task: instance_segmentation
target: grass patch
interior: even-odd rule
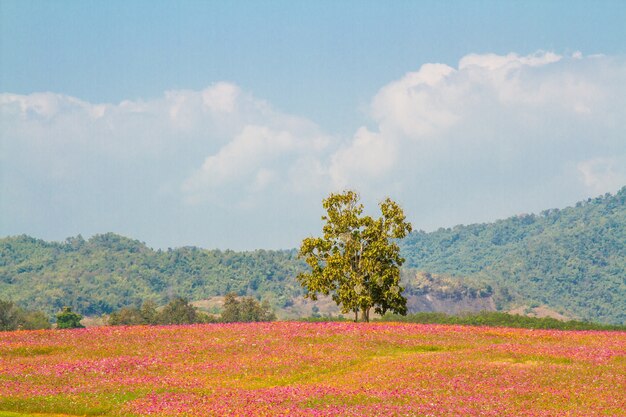
[[[521,365],[543,365],[547,364],[562,365],[570,365],[574,364],[574,360],[565,357],[561,357],[540,355],[510,355],[504,356],[498,355],[500,356],[492,358],[491,363],[507,363]]]
[[[108,414],[113,407],[133,400],[144,393],[138,392],[129,392],[125,393],[114,393],[90,395],[62,395],[35,397],[27,399],[21,398],[0,398],[0,408],[8,411],[1,411],[11,417],[14,415],[55,417],[60,416],[104,416]],[[0,417],[4,417],[1,413]]]
[[[444,347],[439,346],[435,345],[418,345],[416,346],[412,346],[402,349],[402,351],[407,353],[412,352],[420,353],[423,352],[435,352],[444,350]]]
[[[46,355],[63,351],[64,349],[54,346],[23,346],[11,349],[6,349],[0,350],[0,356],[11,357],[29,357],[42,355]]]

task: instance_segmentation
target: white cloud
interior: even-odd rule
[[[237,100],[240,94],[240,88],[230,83],[221,82],[216,84],[210,88],[206,89],[202,92],[202,99],[205,107],[215,112],[232,113],[235,109]]]
[[[507,69],[520,68],[525,66],[530,67],[538,67],[557,62],[563,57],[550,52],[538,52],[534,54],[526,56],[521,56],[515,53],[510,53],[506,55],[488,54],[469,54],[463,57],[459,62],[459,70],[464,70],[475,66],[493,72],[503,69]]]
[[[97,117],[101,111],[101,107],[94,108],[88,103],[75,98],[53,93],[35,93],[30,95],[4,94],[0,94],[0,105],[4,112],[26,119],[44,121],[48,121],[52,119],[56,116],[62,116],[70,112],[83,112],[93,115]]]
[[[208,157],[205,161],[201,170],[206,174],[204,179],[209,182],[218,185],[237,179],[244,175],[249,171],[253,171],[265,162],[270,163],[275,158],[291,152],[295,146],[295,139],[287,132],[275,132],[265,127],[257,126],[247,126],[234,140],[225,146],[215,155]]]
[[[448,77],[455,72],[450,66],[439,64],[424,64],[419,71],[406,74],[402,79],[391,83],[381,89],[374,99],[372,105],[372,116],[379,123],[381,131],[388,132],[393,135],[400,134],[408,136],[422,136],[445,128],[453,124],[457,118],[454,111],[454,102],[456,98],[454,94],[448,94],[450,87],[447,83]],[[437,100],[432,99],[437,95]]]
[[[348,145],[336,151],[332,156],[329,170],[334,189],[353,187],[362,188],[374,181],[380,180],[392,167],[397,157],[397,150],[393,138],[385,138],[381,134],[371,132],[365,128],[360,128],[356,133],[352,142]]]
[[[590,159],[577,164],[577,168],[582,178],[583,182],[593,194],[601,194],[609,190],[615,190],[626,184],[626,155],[622,155],[621,159],[614,157],[602,158],[602,157]]]
[[[598,56],[584,57],[579,52],[567,58],[547,51],[526,56],[516,55],[474,54],[463,57],[456,68],[441,64],[423,64],[420,69],[382,87],[372,101],[371,116],[378,124],[378,131],[360,129],[353,139],[332,156],[330,170],[335,184],[356,184],[376,196],[391,192],[408,196],[408,211],[430,219],[422,224],[426,227],[472,221],[485,221],[523,211],[530,211],[572,203],[579,198],[618,189],[625,181],[616,161],[626,161],[626,62],[621,58]],[[612,165],[607,162],[606,155],[611,155]],[[579,161],[596,161],[578,165]]]
[[[306,134],[301,131],[297,134],[288,130],[276,131],[264,126],[244,126],[241,133],[214,154],[207,157],[201,167],[183,183],[182,190],[187,196],[187,202],[192,203],[216,200],[230,204],[242,200],[247,200],[244,194],[264,191],[270,183],[274,183],[279,187],[293,189],[290,184],[300,180],[289,176],[297,172],[292,168],[303,160],[321,158],[328,144],[328,139],[317,135],[313,132]],[[300,175],[309,175],[301,171]]]
[[[64,235],[115,230],[171,244],[154,224],[172,225],[168,230],[179,237],[178,242],[222,246],[219,241],[197,241],[203,226],[225,239],[244,239],[239,247],[247,247],[245,226],[258,228],[258,243],[265,236],[278,236],[277,227],[286,222],[290,224],[279,241],[257,246],[294,246],[306,231],[318,226],[320,200],[331,191],[356,187],[368,201],[387,195],[399,199],[419,229],[485,220],[569,204],[588,196],[617,190],[626,180],[626,61],[620,57],[574,55],[567,57],[548,52],[524,55],[471,54],[461,58],[457,66],[424,63],[419,69],[383,86],[371,100],[371,126],[357,128],[351,137],[338,138],[304,117],[281,112],[232,83],[220,82],[201,90],[173,90],[154,100],[127,100],[117,104],[89,102],[55,93],[0,94],[0,157],[2,193],[0,212],[3,233],[31,233],[45,237],[40,231],[55,225]]]

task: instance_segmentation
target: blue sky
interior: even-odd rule
[[[0,236],[24,233],[48,239],[113,231],[137,238],[157,247],[188,245],[239,249],[295,247],[302,238],[320,230],[320,200],[329,192],[346,188],[358,188],[368,206],[387,195],[401,202],[417,229],[484,221],[571,204],[592,195],[615,191],[626,182],[626,62],[626,1],[524,1],[275,2],[5,1],[0,2],[0,109],[2,146],[0,150]]]

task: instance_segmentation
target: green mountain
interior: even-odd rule
[[[479,224],[443,229],[430,233],[416,232],[401,242],[407,267],[433,273],[448,274],[485,283],[493,288],[496,305],[500,310],[522,304],[531,305],[546,305],[571,317],[610,323],[626,323],[626,186],[615,195],[606,195],[579,203],[573,208],[545,210],[538,215],[520,215],[488,224]]]
[[[519,306],[546,306],[570,317],[609,323],[626,324],[626,186],[615,195],[607,195],[578,203],[575,207],[547,210],[537,215],[520,215],[493,223],[454,227],[429,233],[415,232],[399,243],[406,260],[405,269],[406,295],[415,300],[418,310],[426,298],[446,299],[465,308],[469,299],[490,300],[476,305],[492,305],[504,310]],[[155,251],[139,241],[108,233],[85,240],[81,236],[69,238],[64,242],[48,242],[26,236],[0,238],[0,299],[10,299],[25,308],[42,310],[52,315],[68,304],[83,315],[100,315],[150,299],[164,305],[172,296],[179,295],[196,301],[232,292],[266,299],[277,309],[289,308],[304,292],[294,278],[305,266],[297,257],[296,251],[262,251],[244,252],[207,250],[191,247]]]

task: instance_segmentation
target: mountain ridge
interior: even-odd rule
[[[570,208],[545,210],[541,213],[515,216],[495,222],[443,228],[433,232],[414,232],[399,242],[406,261],[403,273],[407,297],[430,295],[453,301],[464,297],[464,302],[475,298],[478,305],[492,305],[484,297],[491,297],[498,311],[525,305],[531,307],[546,306],[570,317],[619,324],[626,323],[626,186],[614,195],[608,194],[580,202]],[[48,242],[25,235],[0,238],[0,299],[10,299],[25,307],[39,309],[51,314],[68,304],[84,315],[106,314],[123,306],[136,305],[147,299],[163,304],[176,294],[198,301],[231,292],[266,299],[277,309],[288,309],[304,292],[294,277],[306,267],[297,257],[297,250],[260,250],[242,252],[201,249],[193,246],[156,251],[138,240],[106,232],[85,240],[80,235],[61,242]],[[419,273],[431,273],[431,283],[425,286],[418,278]]]

